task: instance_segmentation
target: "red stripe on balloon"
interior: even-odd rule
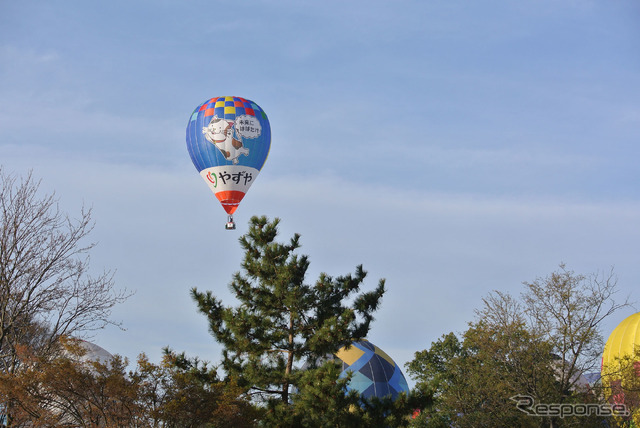
[[[245,193],[240,191],[231,190],[229,191],[220,191],[215,193],[222,206],[229,215],[232,215],[236,210],[239,204],[245,195]]]

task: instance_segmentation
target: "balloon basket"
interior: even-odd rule
[[[233,220],[233,217],[230,215],[226,224],[225,227],[226,230],[235,230],[236,228],[236,226]]]

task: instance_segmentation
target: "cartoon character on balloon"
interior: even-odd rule
[[[234,165],[238,164],[240,155],[249,156],[249,149],[243,146],[242,136],[240,134],[236,139],[235,132],[234,121],[230,120],[220,119],[215,115],[207,127],[203,127],[202,131],[206,139],[218,148],[227,161],[232,161]]]

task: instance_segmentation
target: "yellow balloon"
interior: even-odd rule
[[[640,346],[640,312],[628,317],[621,322],[613,331],[610,335],[605,345],[603,354],[602,365],[603,369],[608,366],[616,362],[616,358],[621,358],[633,355],[635,347]]]

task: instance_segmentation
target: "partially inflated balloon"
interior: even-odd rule
[[[635,358],[634,354],[635,350],[640,344],[640,311],[624,319],[611,333],[605,345],[602,360],[602,369],[620,364],[620,359],[626,356]]]
[[[345,378],[350,371],[352,376],[347,386],[347,390],[355,390],[367,399],[373,396],[380,398],[388,396],[395,400],[400,392],[409,393],[409,388],[405,378],[399,366],[382,350],[365,339],[352,343],[348,350],[344,346],[335,354],[342,364],[342,371],[339,378]]]
[[[398,398],[399,394],[410,392],[407,382],[400,368],[394,360],[382,350],[367,340],[362,338],[361,340],[352,342],[348,349],[344,347],[340,348],[333,356],[329,355],[316,359],[316,365],[321,365],[329,359],[342,364],[342,370],[338,378],[345,378],[350,374],[351,378],[347,385],[347,391],[355,390],[364,398],[376,397],[380,398],[389,397],[394,400]],[[303,370],[309,369],[310,365],[308,361],[302,366]],[[294,393],[299,393],[298,389],[294,387]]]
[[[215,97],[205,101],[196,108],[191,116],[186,132],[186,140],[189,153],[196,168],[229,215],[233,214],[246,193],[257,177],[265,162],[269,153],[271,138],[270,124],[264,111],[252,101],[239,97]]]

